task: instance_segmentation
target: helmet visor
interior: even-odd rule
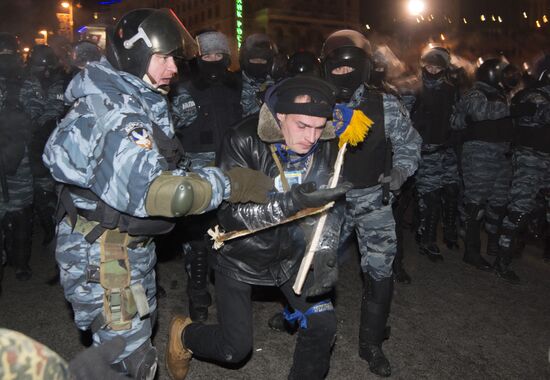
[[[140,25],[138,29],[138,34],[143,33],[142,38],[154,54],[164,54],[186,59],[192,59],[196,54],[198,49],[196,43],[182,23],[177,17],[172,10],[164,8],[156,11],[146,18]]]

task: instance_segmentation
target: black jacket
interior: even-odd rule
[[[292,277],[297,271],[306,247],[305,235],[309,237],[311,226],[315,224],[317,217],[310,217],[305,220],[277,226],[246,237],[236,239],[229,242],[217,253],[214,268],[225,275],[245,283],[261,285],[280,285]],[[258,115],[247,118],[227,133],[217,158],[218,166],[225,170],[238,166],[259,170],[273,178],[280,174],[270,151],[270,144],[282,141],[282,135],[271,112],[265,104]],[[288,193],[274,193],[267,204],[232,204],[224,202],[218,211],[218,216],[221,227],[226,231],[255,228],[275,223],[295,213],[292,207]],[[304,182],[313,181],[319,186],[326,185],[331,174],[338,149],[331,127],[326,127],[315,152]],[[341,218],[340,205],[331,209],[324,231],[322,244],[337,248]]]

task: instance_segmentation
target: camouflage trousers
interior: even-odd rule
[[[458,167],[456,154],[453,148],[448,148],[429,153],[422,153],[418,169],[415,175],[415,181],[417,190],[420,196],[440,189],[447,185],[459,183]]]
[[[462,170],[464,189],[464,204],[474,204],[481,205],[485,212],[485,227],[488,232],[493,234],[497,233],[501,217],[501,210],[505,208],[509,200],[510,183],[512,178],[512,169],[511,160],[508,156],[508,144],[504,143],[490,143],[479,141],[471,141],[463,144],[462,159]]]
[[[363,272],[368,274],[377,281],[390,277],[392,273],[392,265],[397,249],[397,243],[395,227],[395,220],[393,215],[391,202],[387,205],[382,205],[382,191],[380,186],[363,189],[356,189],[349,191],[346,195],[346,206],[345,217],[340,237],[341,245],[345,244],[354,233],[357,238],[359,250],[361,257],[361,268]]]
[[[513,177],[510,192],[510,202],[507,208],[507,214],[504,218],[502,224],[503,229],[508,230],[512,230],[518,228],[509,216],[511,213],[528,214],[533,213],[538,206],[537,197],[541,191],[544,191],[546,214],[546,219],[550,224],[550,195],[546,190],[550,190],[550,154],[536,151],[531,148],[519,147],[515,149],[512,160],[513,172]],[[510,235],[501,235],[499,244],[504,247],[508,247],[510,243]]]
[[[87,278],[87,267],[91,265],[100,266],[100,245],[98,241],[90,245],[79,232],[73,231],[66,217],[59,225],[57,239],[56,258],[60,271],[60,280],[67,301],[71,303],[74,313],[74,319],[78,328],[82,330],[90,329],[93,321],[103,310],[103,300],[104,290],[100,283],[94,282],[89,282]],[[156,263],[155,245],[152,243],[146,246],[128,250],[129,261],[131,270],[131,284],[141,283],[145,290],[151,314],[157,309],[156,294],[156,287],[154,267]],[[127,344],[125,350],[114,362],[118,362],[124,359],[144,343],[150,339],[152,332],[151,318],[140,319],[139,314],[133,318],[131,328],[127,330],[117,331],[104,327],[94,332],[93,337],[94,344],[98,345],[117,336],[123,337]]]

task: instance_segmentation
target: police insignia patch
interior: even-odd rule
[[[153,144],[150,133],[140,124],[137,125],[133,125],[131,128],[127,128],[128,134],[128,138],[137,145],[148,150],[152,150]]]

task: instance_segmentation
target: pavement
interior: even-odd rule
[[[550,379],[550,265],[542,260],[541,246],[527,245],[521,257],[512,264],[523,283],[515,286],[504,282],[491,273],[481,272],[462,263],[460,252],[443,249],[444,261],[436,264],[419,255],[412,234],[405,233],[405,266],[414,281],[410,285],[396,284],[390,320],[391,338],[382,345],[393,367],[392,379]],[[66,358],[70,358],[90,344],[90,335],[77,330],[72,321],[72,311],[56,278],[57,271],[51,246],[45,249],[36,243],[31,263],[34,272],[33,278],[26,282],[16,282],[13,268],[6,268],[0,305],[0,326],[20,331],[49,346]],[[269,330],[267,320],[281,308],[274,291],[255,291],[257,300],[254,304],[254,347],[249,360],[239,366],[228,368],[194,359],[187,379],[270,380],[286,379],[291,363],[296,336]],[[376,379],[369,371],[367,363],[359,358],[357,352],[361,286],[358,255],[352,253],[340,269],[340,278],[335,300],[338,322],[338,331],[327,379]],[[186,277],[182,258],[158,262],[157,270],[159,281],[168,294],[159,301],[159,323],[153,340],[159,351],[159,368],[157,379],[168,379],[163,362],[170,318],[176,313],[187,313]],[[216,322],[216,309],[214,305],[210,310],[209,323]]]

